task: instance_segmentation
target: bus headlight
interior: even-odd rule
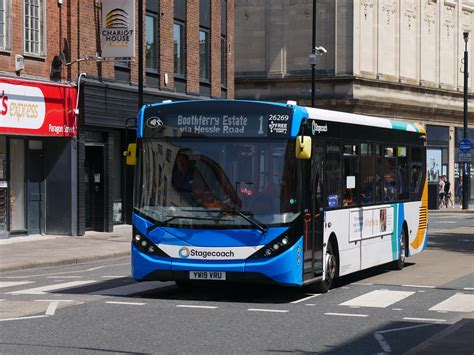
[[[291,241],[293,240],[286,234],[279,237],[268,244],[252,255],[249,259],[274,257],[278,255],[289,249],[294,242]]]
[[[141,252],[145,254],[149,254],[154,255],[165,257],[170,257],[153,242],[149,239],[141,234],[135,229],[134,228],[133,233],[132,244]]]

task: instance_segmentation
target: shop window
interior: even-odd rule
[[[26,230],[25,201],[25,147],[24,140],[20,139],[12,139],[10,143],[10,212],[11,210],[10,221],[11,231],[22,231]]]
[[[174,57],[174,73],[176,76],[185,77],[185,52],[184,29],[184,24],[180,22],[175,22],[173,28]]]
[[[225,88],[226,86],[227,88],[227,41],[225,36],[222,36],[221,39],[221,86]]]

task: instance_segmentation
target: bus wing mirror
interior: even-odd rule
[[[304,159],[306,160],[311,158],[312,146],[312,138],[309,136],[297,136],[296,139],[296,149],[295,151],[297,160],[298,159]]]
[[[136,165],[137,160],[136,153],[136,143],[130,143],[128,146],[127,151],[124,151],[123,154],[126,158],[126,165],[128,165],[132,166]]]

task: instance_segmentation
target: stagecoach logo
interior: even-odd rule
[[[313,136],[317,131],[318,134],[322,132],[327,132],[328,130],[327,124],[323,126],[324,125],[318,125],[313,119],[312,124],[312,132]]]
[[[146,123],[147,127],[151,128],[155,128],[162,127],[164,124],[162,120],[158,117],[151,117],[147,119]]]
[[[190,253],[189,249],[186,247],[182,247],[179,251],[179,255],[181,258],[185,258],[185,259],[189,257]]]

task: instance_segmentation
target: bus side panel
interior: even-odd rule
[[[344,209],[342,210],[326,211],[325,213],[324,242],[326,246],[330,237],[333,232],[337,238],[339,253],[339,276],[349,274],[360,270],[360,244],[349,240],[350,218],[350,209]]]

